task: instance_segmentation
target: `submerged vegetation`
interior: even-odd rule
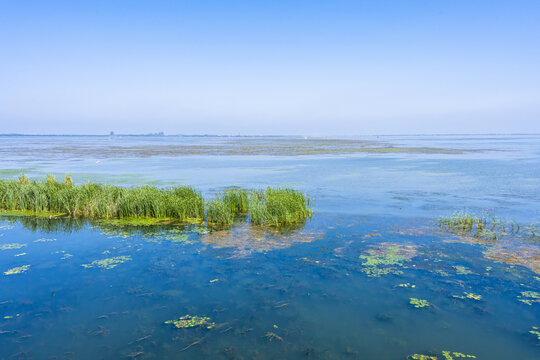
[[[449,231],[458,235],[471,237],[477,239],[491,241],[499,240],[506,236],[518,237],[529,240],[540,240],[540,229],[534,225],[524,226],[520,226],[516,221],[505,221],[495,217],[488,213],[481,215],[477,215],[469,212],[459,211],[449,216],[443,217],[439,219],[439,226],[443,229]]]
[[[268,188],[263,191],[249,191],[242,189],[228,190],[209,201],[205,201],[199,192],[188,186],[161,188],[149,186],[135,187],[126,187],[96,184],[88,182],[82,185],[75,185],[71,177],[67,174],[63,182],[59,182],[52,176],[48,175],[45,181],[31,180],[22,174],[18,180],[0,180],[0,209],[4,210],[4,215],[35,215],[47,218],[65,217],[99,219],[120,223],[124,221],[130,224],[158,224],[178,222],[202,222],[206,219],[211,226],[229,226],[240,216],[248,217],[253,224],[280,227],[302,223],[311,216],[310,199],[301,192],[290,188]]]

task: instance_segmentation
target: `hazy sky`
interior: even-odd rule
[[[150,1],[48,1],[0,0],[0,133],[141,133],[162,131],[166,133],[351,135],[356,134],[540,132],[540,1],[459,0],[285,1],[234,1],[230,0]]]

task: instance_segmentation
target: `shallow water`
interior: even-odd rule
[[[199,228],[113,228],[97,223],[5,218],[0,219],[0,244],[22,244],[21,248],[0,250],[0,272],[30,264],[25,273],[0,276],[0,359],[186,358],[259,359],[289,358],[294,359],[404,359],[411,354],[433,354],[441,359],[444,350],[474,355],[479,359],[537,359],[540,353],[533,327],[540,326],[540,304],[521,292],[540,292],[540,275],[531,270],[539,259],[539,242],[522,239],[503,239],[496,242],[471,242],[438,229],[436,219],[457,210],[488,211],[501,218],[525,224],[540,224],[540,136],[394,136],[364,138],[372,146],[481,150],[451,153],[362,153],[316,152],[312,155],[241,152],[230,155],[196,153],[141,155],[140,149],[171,145],[198,146],[224,141],[212,138],[2,137],[0,143],[2,177],[16,177],[22,168],[28,176],[71,173],[76,182],[90,180],[126,185],[152,184],[157,185],[190,184],[209,196],[227,186],[261,187],[288,184],[313,195],[315,216],[303,227],[282,235],[240,224],[233,231],[206,233]],[[484,254],[501,245],[526,248],[531,258],[521,267]],[[163,322],[185,315],[210,317],[215,326],[179,329]],[[82,267],[99,259],[122,257],[128,260],[110,269]],[[116,157],[105,151],[111,144],[140,150]],[[411,298],[427,300],[431,306],[416,308],[409,303]],[[50,150],[67,144],[76,151],[64,153]],[[263,139],[268,149],[275,140],[282,146],[283,139]],[[233,139],[232,148],[246,146],[242,139]],[[479,300],[467,297],[465,293],[482,296]]]

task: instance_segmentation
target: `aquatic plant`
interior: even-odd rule
[[[367,255],[360,255],[359,257],[362,261],[362,271],[371,277],[378,277],[390,274],[399,275],[404,273],[399,268],[404,267],[405,262],[409,261],[416,253],[415,248],[410,246],[391,243],[379,243],[378,248],[374,248],[367,251]]]
[[[19,249],[23,247],[27,246],[27,244],[13,243],[9,243],[7,244],[0,244],[0,250],[8,250]]]
[[[456,270],[456,274],[459,275],[466,275],[473,274],[473,272],[466,267],[464,266],[458,265],[453,267]]]
[[[277,227],[282,226],[293,225],[305,222],[307,218],[311,217],[310,199],[301,192],[290,188],[280,188],[276,189],[268,188],[263,191],[255,191],[250,194],[250,201],[249,216],[251,223],[258,225],[264,225]]]
[[[215,327],[215,323],[210,321],[211,319],[208,317],[203,317],[195,316],[185,315],[176,320],[171,320],[165,321],[165,324],[173,324],[177,328],[185,328],[204,327],[208,329]]]
[[[431,306],[431,304],[426,300],[415,298],[410,298],[409,301],[410,304],[416,308],[422,308]]]
[[[538,327],[534,326],[533,325],[532,330],[529,331],[529,333],[536,336],[538,341],[540,341],[540,332]]]
[[[209,225],[220,226],[226,226],[232,224],[234,219],[234,214],[232,209],[228,205],[222,198],[217,198],[212,200],[207,203],[207,217]]]
[[[523,291],[519,297],[518,295],[518,301],[522,302],[528,305],[532,306],[533,303],[540,303],[540,292],[530,291]]]
[[[301,192],[288,188],[269,189],[250,193],[243,189],[230,189],[219,195],[214,199],[206,203],[200,193],[188,186],[161,188],[148,186],[134,187],[125,187],[95,184],[90,182],[80,185],[75,185],[72,178],[67,174],[63,182],[59,182],[49,174],[44,181],[30,180],[24,176],[17,180],[0,180],[0,210],[4,210],[1,215],[38,216],[48,219],[64,217],[98,219],[103,219],[117,225],[145,225],[168,224],[176,222],[202,223],[206,216],[210,225],[231,225],[237,216],[249,214],[251,222],[257,225],[279,226],[288,226],[301,223],[311,216],[309,205],[310,200]]]
[[[426,355],[420,354],[412,354],[407,357],[408,360],[437,360],[439,359],[435,356]]]
[[[477,357],[473,355],[469,355],[457,352],[446,351],[442,351],[442,354],[445,360],[452,360],[462,358],[475,358]]]
[[[24,273],[28,271],[30,267],[30,265],[22,265],[24,266],[17,267],[10,269],[5,272],[4,271],[4,275],[11,275]]]
[[[482,215],[478,215],[468,212],[458,211],[449,216],[443,217],[439,219],[439,226],[443,229],[462,236],[467,236],[476,239],[488,241],[494,241],[499,240],[506,236],[519,237],[530,240],[538,240],[538,229],[535,225],[521,226],[514,221],[504,221],[488,213]]]
[[[398,284],[397,287],[408,288],[415,288],[416,286],[416,285],[408,283],[401,283],[403,284]]]
[[[465,299],[471,299],[479,301],[482,299],[482,295],[472,293],[464,292],[465,295],[464,296],[460,295],[453,295],[454,298]]]
[[[464,354],[459,352],[454,352],[443,350],[439,356],[438,352],[436,355],[413,354],[407,357],[408,360],[449,360],[464,359],[468,358],[470,359],[474,359],[477,357],[473,355]]]
[[[53,242],[57,240],[53,238],[41,238],[34,241],[35,242],[43,242],[41,243],[49,242]]]
[[[95,268],[108,269],[112,269],[118,266],[119,264],[132,260],[131,256],[117,256],[119,257],[114,257],[98,260],[96,260],[88,264],[82,264],[81,266],[85,268]]]

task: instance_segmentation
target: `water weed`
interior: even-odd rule
[[[287,188],[269,188],[264,191],[250,192],[243,189],[233,189],[227,190],[207,203],[199,192],[188,186],[161,188],[151,186],[127,187],[95,184],[90,182],[80,185],[75,185],[70,175],[66,175],[64,182],[58,182],[52,175],[47,175],[45,181],[32,180],[21,174],[18,180],[0,180],[0,210],[2,215],[38,216],[46,220],[63,217],[99,219],[131,225],[149,225],[182,222],[202,223],[206,219],[209,225],[229,226],[240,216],[248,216],[253,224],[280,227],[303,223],[312,214],[309,205],[310,200],[302,192]]]
[[[278,226],[289,225],[293,225],[301,223],[311,216],[310,199],[301,192],[288,188],[280,188],[276,189],[268,188],[264,191],[257,191],[252,193],[250,197],[250,204],[249,215],[251,223],[258,225]]]

